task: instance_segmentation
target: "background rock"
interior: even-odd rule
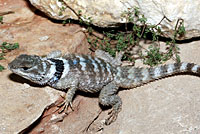
[[[200,13],[199,15],[200,10],[199,5],[200,7],[200,1],[194,0],[187,1],[183,0],[175,1],[171,0],[165,1],[167,0],[156,0],[152,1],[146,0],[103,0],[99,1],[89,0],[36,0],[29,0],[33,5],[45,13],[52,18],[60,20],[64,20],[70,18],[74,19],[78,19],[77,15],[70,9],[73,9],[77,14],[80,10],[81,12],[83,20],[85,15],[88,20],[88,16],[92,18],[92,23],[97,26],[104,27],[116,26],[120,23],[124,23],[127,21],[124,19],[122,19],[121,14],[129,8],[138,7],[142,13],[147,19],[149,24],[157,25],[165,15],[169,20],[165,19],[161,22],[161,28],[164,32],[166,37],[173,37],[173,31],[175,28],[178,19],[180,18],[184,20],[184,24],[186,29],[186,34],[184,38],[181,38],[181,40],[185,39],[189,39],[193,37],[200,37]]]
[[[42,87],[31,85],[30,87],[29,83],[27,84],[28,81],[25,81],[15,75],[10,75],[10,72],[7,70],[2,73],[1,73],[0,77],[1,81],[0,82],[0,102],[1,100],[0,107],[0,130],[1,134],[5,134],[18,133],[25,129],[35,122],[42,114],[45,108],[54,103],[59,98],[59,94],[58,91],[53,90],[48,87]]]

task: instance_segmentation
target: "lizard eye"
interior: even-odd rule
[[[22,67],[22,69],[26,71],[27,70],[30,68],[26,67]]]

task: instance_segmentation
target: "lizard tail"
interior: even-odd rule
[[[145,68],[125,67],[127,66],[119,68],[118,71],[117,75],[118,77],[118,82],[120,83],[121,87],[128,88],[139,86],[145,83],[146,83],[162,78],[173,75],[178,74],[188,73],[189,74],[195,74],[200,75],[200,66],[196,64],[192,63],[187,63],[183,62],[181,63],[176,63],[163,65],[155,67]]]

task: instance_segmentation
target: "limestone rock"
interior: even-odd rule
[[[89,0],[29,0],[33,5],[45,13],[52,18],[60,20],[64,20],[70,18],[74,19],[78,19],[77,14],[81,12],[82,18],[87,20],[90,16],[92,19],[92,23],[97,26],[104,27],[116,26],[121,23],[125,23],[127,21],[121,18],[121,14],[129,8],[138,7],[147,19],[149,24],[158,24],[165,15],[169,20],[165,19],[161,22],[161,29],[166,33],[162,36],[168,37],[169,36],[173,36],[173,31],[176,25],[178,19],[180,18],[184,20],[184,24],[187,32],[184,38],[180,39],[188,39],[194,37],[198,37],[200,34],[200,28],[199,24],[200,14],[199,15],[200,10],[199,5],[200,7],[200,1],[194,0],[187,1],[181,0],[177,1],[171,0],[165,1],[167,0],[156,0],[152,1],[146,0],[103,0],[99,1]]]
[[[34,123],[42,114],[45,108],[49,105],[53,103],[58,99],[59,95],[54,93],[58,92],[47,87],[43,89],[38,87],[29,86],[28,84],[23,84],[16,81],[21,81],[25,80],[10,74],[10,71],[3,71],[5,72],[1,72],[0,79],[1,79],[0,84],[0,101],[1,99],[0,108],[0,121],[1,119],[0,126],[0,131],[2,134],[17,133],[18,133],[30,126],[30,124]]]
[[[3,16],[3,20],[4,24],[10,25],[13,24],[18,24],[18,25],[23,23],[27,23],[31,22],[34,18],[34,12],[31,11],[27,4],[28,3],[26,3],[22,1],[17,1],[8,0],[4,1],[0,1],[0,16],[4,15]]]

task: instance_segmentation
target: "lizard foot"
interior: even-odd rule
[[[65,99],[62,103],[57,106],[62,109],[58,111],[60,112],[58,112],[59,114],[63,112],[66,112],[64,113],[68,114],[67,110],[69,106],[70,106],[70,107],[72,110],[73,112],[74,110],[72,106],[72,101],[70,101],[67,99]]]

